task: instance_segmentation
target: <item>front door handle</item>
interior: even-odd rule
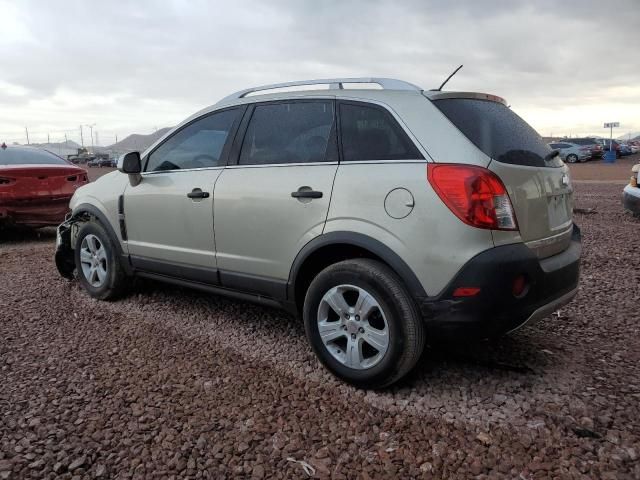
[[[295,191],[291,193],[291,197],[296,198],[309,198],[313,199],[322,198],[324,193],[320,191],[316,191],[308,189],[300,189],[297,191]]]
[[[209,192],[202,191],[200,188],[195,188],[189,193],[187,193],[187,197],[193,199],[198,199],[207,198],[210,196]]]

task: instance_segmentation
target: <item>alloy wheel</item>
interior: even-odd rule
[[[349,368],[361,370],[373,367],[383,359],[388,350],[390,341],[389,332],[389,325],[384,312],[375,297],[364,289],[353,285],[339,285],[328,290],[320,301],[317,316],[317,324],[320,337],[325,347],[337,361]]]
[[[106,251],[103,244],[97,236],[92,234],[88,234],[82,239],[80,250],[80,260],[84,277],[91,286],[97,288],[101,287],[107,279],[108,271],[108,264]]]

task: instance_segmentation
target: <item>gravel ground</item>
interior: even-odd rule
[[[623,157],[612,164],[606,163],[602,160],[593,160],[583,163],[569,164],[571,172],[572,179],[576,181],[603,182],[616,182],[620,181],[624,184],[628,182],[631,175],[631,169],[633,165],[640,162],[640,153]]]
[[[640,353],[638,295],[640,260],[637,247],[640,222],[620,212],[620,185],[577,184],[577,205],[598,212],[575,216],[585,235],[582,284],[576,300],[556,315],[493,344],[432,345],[409,378],[385,392],[359,391],[338,382],[322,369],[306,344],[302,325],[277,311],[150,282],[138,282],[126,299],[111,304],[92,300],[74,283],[59,278],[52,261],[54,231],[8,236],[0,247],[0,479],[45,478],[305,478],[309,476],[339,478],[596,478],[611,479],[640,478]]]

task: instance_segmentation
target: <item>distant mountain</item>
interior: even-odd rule
[[[110,150],[114,152],[142,151],[150,146],[167,132],[171,129],[171,126],[157,130],[156,132],[147,135],[139,134],[132,134],[120,141],[107,147],[103,147],[107,150]]]
[[[36,147],[44,149],[50,149],[65,148],[76,149],[81,147],[80,145],[73,141],[70,140],[68,141],[44,143],[32,143],[29,145]]]
[[[639,140],[640,138],[640,132],[631,132],[630,134],[628,133],[617,138],[619,140],[624,141],[628,141],[630,137],[633,140]]]
[[[30,146],[40,148],[51,152],[63,157],[77,153],[77,149],[81,147],[80,145],[73,141],[61,142],[37,143],[31,143]]]

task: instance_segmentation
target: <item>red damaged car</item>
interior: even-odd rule
[[[0,147],[0,224],[10,224],[37,227],[60,224],[68,211],[69,201],[77,188],[88,183],[87,171],[47,151],[31,147],[21,146],[8,146],[3,143]]]

